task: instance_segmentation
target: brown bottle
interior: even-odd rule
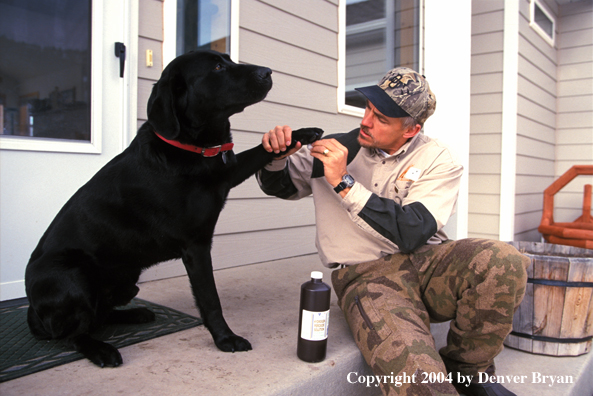
[[[297,356],[302,360],[308,362],[322,362],[325,358],[326,354],[328,331],[330,302],[331,294],[331,287],[322,282],[323,273],[314,270],[311,274],[311,280],[302,284],[301,289],[299,323],[299,331],[297,347]]]

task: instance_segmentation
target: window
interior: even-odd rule
[[[531,0],[530,9],[530,25],[546,42],[552,46],[555,44],[555,19],[550,12],[548,12],[544,6],[538,0]]]
[[[177,0],[177,23],[176,46],[176,56],[180,55],[192,50],[201,49],[210,49],[225,53],[230,53],[231,20],[231,0]]]
[[[9,2],[0,2],[0,53],[10,56],[0,56],[0,135],[23,138],[47,138],[91,142],[91,108],[90,104],[91,84],[91,1],[71,0],[21,0]]]
[[[365,98],[354,89],[358,87],[377,84],[389,69],[398,66],[405,66],[419,71],[420,29],[420,0],[345,0],[345,10],[341,12],[342,34],[346,37],[340,37],[343,42],[340,55],[342,74],[340,92],[340,107],[342,111],[360,113],[359,108],[365,108]]]

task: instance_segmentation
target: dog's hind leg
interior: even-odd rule
[[[115,367],[120,366],[123,362],[122,358],[118,350],[113,346],[107,343],[97,340],[86,334],[80,334],[69,339],[69,340],[76,350],[82,354],[93,363],[101,367]]]
[[[106,314],[105,323],[110,324],[138,324],[151,322],[155,320],[156,318],[155,314],[147,308],[142,307],[138,308],[118,309],[112,309],[109,307],[111,310]],[[121,283],[114,288],[106,295],[113,306],[120,307],[129,303],[139,292],[139,288],[133,282],[138,281],[134,275],[128,283],[124,279],[120,279]]]
[[[27,320],[30,331],[35,338],[41,340],[47,340],[52,338],[52,335],[44,328],[43,323],[33,308],[30,305],[27,311]]]
[[[195,245],[185,250],[183,254],[183,262],[186,268],[190,281],[196,304],[200,312],[205,325],[210,332],[217,347],[224,352],[228,352],[247,351],[252,349],[251,344],[245,339],[233,333],[227,324],[223,316],[222,309],[216,288],[213,271],[210,253],[210,243],[203,245]]]

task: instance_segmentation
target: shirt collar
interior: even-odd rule
[[[395,158],[403,156],[407,152],[414,146],[422,133],[422,132],[416,134],[413,138],[409,139],[398,151],[393,154],[389,154],[381,149],[373,149],[373,154],[385,158]]]

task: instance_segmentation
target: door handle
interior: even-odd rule
[[[125,63],[126,57],[126,47],[123,43],[119,42],[115,42],[115,56],[119,58],[120,62],[120,78],[123,78],[124,74]]]

